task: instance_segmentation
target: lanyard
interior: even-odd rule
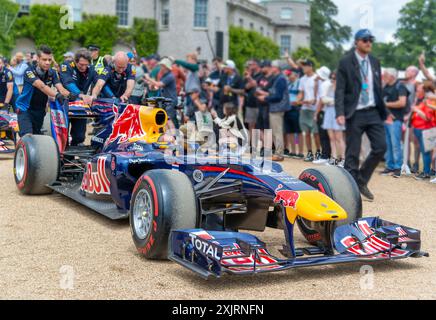
[[[368,83],[369,71],[369,64],[368,60],[363,60],[360,64],[360,69],[363,80],[364,79],[366,83]],[[365,63],[366,61],[366,70],[365,70],[362,65],[364,61]]]

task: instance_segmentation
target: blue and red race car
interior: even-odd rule
[[[203,153],[186,154],[186,143],[177,143],[165,130],[168,119],[165,107],[167,99],[149,99],[147,106],[122,104],[109,100],[96,101],[91,107],[78,102],[63,106],[56,102],[51,103],[52,136],[24,136],[18,144],[14,165],[15,179],[19,190],[26,195],[58,192],[111,219],[129,218],[133,241],[139,252],[149,259],[170,259],[206,278],[210,276],[218,277],[225,273],[240,274],[278,271],[292,268],[363,261],[391,260],[427,256],[421,249],[420,232],[416,229],[391,223],[377,218],[362,218],[362,204],[359,191],[352,177],[344,170],[334,167],[307,170],[298,177],[291,177],[276,163],[262,159],[228,156],[224,157]],[[69,120],[76,118],[93,118],[99,128],[88,146],[70,147],[68,134]],[[254,236],[239,231],[264,231],[268,227],[284,230],[285,239],[280,258],[272,255],[264,243]],[[294,228],[296,224],[312,246],[299,249],[294,247]]]
[[[0,104],[0,154],[10,154],[15,152],[15,145],[17,141],[17,135],[19,130],[18,126],[17,115],[13,111],[9,109],[5,109],[3,104]]]

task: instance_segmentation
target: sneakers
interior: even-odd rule
[[[284,156],[289,158],[293,156],[292,155],[288,149],[285,149],[284,152]]]
[[[430,180],[431,176],[427,174],[423,173],[420,174],[416,176],[415,175],[415,179],[419,181],[423,181]]]
[[[328,166],[336,166],[337,164],[337,160],[333,158],[331,158],[331,160],[330,158],[326,164]]]
[[[387,169],[387,168],[379,174],[383,175],[381,176],[388,176],[392,175],[395,171],[396,170]]]
[[[336,165],[341,168],[345,168],[345,160],[343,159],[339,159],[341,160],[336,161]]]
[[[436,184],[436,176],[434,179],[430,181],[430,183],[435,184]]]
[[[411,172],[414,174],[420,173],[419,172],[419,164],[415,163],[411,168]]]
[[[324,159],[320,158],[318,159],[313,161],[313,164],[318,165],[324,165],[329,163],[329,160],[328,159]]]
[[[318,150],[315,155],[314,157],[314,161],[318,161],[318,160],[322,159],[322,155],[320,151]]]
[[[295,154],[297,155],[293,156],[293,159],[302,160],[305,158],[304,154]]]
[[[304,158],[304,162],[313,162],[314,160],[314,156],[312,152],[310,151],[309,151],[305,159]]]
[[[393,175],[394,178],[400,178],[401,176],[401,170],[394,170]]]
[[[374,195],[371,192],[368,188],[368,187],[363,185],[359,185],[359,190],[361,194],[364,199],[365,200],[369,202],[373,202],[375,199]]]

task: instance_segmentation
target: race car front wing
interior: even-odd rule
[[[421,246],[420,231],[376,218],[367,218],[359,220],[354,223],[337,228],[333,236],[334,247],[337,252],[335,255],[324,253],[318,250],[298,249],[294,251],[300,253],[290,259],[281,259],[274,256],[268,251],[266,245],[255,236],[243,233],[208,231],[198,229],[173,231],[170,240],[169,259],[178,263],[206,279],[212,276],[220,278],[224,273],[240,275],[274,272],[295,268],[358,262],[372,262],[384,260],[397,260],[411,257],[418,258],[430,255],[420,251]],[[317,255],[309,257],[301,257],[304,253]]]

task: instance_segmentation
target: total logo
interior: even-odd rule
[[[218,247],[212,245],[207,242],[204,241],[197,237],[196,235],[190,234],[191,240],[192,245],[198,250],[207,256],[217,260],[220,260],[221,258],[218,251]]]
[[[105,167],[106,159],[105,157],[99,157],[97,161],[97,169],[95,172],[93,169],[93,165],[90,161],[87,165],[87,169],[82,181],[81,190],[85,192],[90,194],[105,195],[110,195],[110,182],[107,176]]]

